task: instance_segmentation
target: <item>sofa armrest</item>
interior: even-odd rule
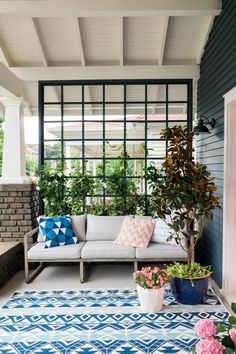
[[[29,239],[37,233],[38,233],[39,229],[39,227],[37,227],[35,228],[29,232],[24,235],[24,247],[25,253],[29,248]],[[32,244],[31,247],[33,246]]]

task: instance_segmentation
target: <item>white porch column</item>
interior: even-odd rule
[[[26,176],[25,163],[25,151],[24,128],[23,103],[23,98],[5,98],[1,100],[5,107],[4,137],[3,152],[2,179],[0,179],[0,183],[19,183],[30,182]]]

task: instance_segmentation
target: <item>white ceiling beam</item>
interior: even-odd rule
[[[123,78],[128,79],[161,79],[194,78],[199,79],[199,65],[164,65],[160,66],[156,65],[127,65],[125,66],[84,66],[50,67],[11,67],[12,72],[18,77],[23,80],[31,81],[46,80],[69,80],[110,79],[119,79]]]
[[[120,19],[120,66],[123,66],[124,64],[124,19],[122,16]]]
[[[158,63],[158,65],[162,65],[163,63],[164,53],[166,41],[167,34],[169,21],[169,16],[166,16],[164,19],[164,21],[161,36],[161,46],[159,54]]]
[[[0,95],[3,96],[11,98],[14,97],[21,97],[25,98],[24,93],[23,82],[11,71],[7,68],[4,64],[0,63]]]
[[[77,31],[78,43],[80,51],[81,59],[81,64],[82,66],[86,66],[86,62],[85,53],[82,37],[82,33],[81,28],[80,19],[78,18],[76,18],[76,25],[78,30]]]
[[[48,58],[46,52],[45,46],[43,41],[42,36],[39,29],[38,23],[36,18],[31,18],[32,23],[32,27],[35,37],[37,43],[41,56],[42,61],[44,66],[46,67],[50,65],[49,64]]]
[[[99,17],[114,17],[133,16],[137,17],[160,16],[214,16],[219,15],[221,8],[221,0],[144,0],[127,0],[123,1],[111,0],[59,0],[55,1],[49,0],[36,0],[32,1],[24,0],[1,0],[0,12],[0,16],[9,16],[42,17]]]
[[[205,46],[208,39],[208,37],[212,27],[214,19],[214,16],[209,16],[207,23],[206,30],[204,34],[204,36],[201,42],[201,46],[199,52],[199,53],[196,60],[196,64],[200,64],[202,56],[203,55]]]
[[[11,60],[7,51],[3,42],[1,38],[0,39],[0,52],[2,57],[4,61],[4,64],[8,67],[10,67],[12,64]]]
[[[82,66],[86,66],[86,60],[84,46],[82,37],[82,33],[80,19],[78,18],[76,18],[77,33],[79,49],[80,49],[81,63]],[[86,86],[85,88],[87,96],[89,101],[92,102],[90,86]],[[89,110],[91,115],[93,115],[93,109],[92,105],[89,105]]]

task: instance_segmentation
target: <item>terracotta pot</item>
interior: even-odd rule
[[[138,285],[137,286],[137,291],[140,304],[141,308],[142,311],[147,312],[156,312],[160,311],[163,307],[164,291],[164,287],[157,289],[145,289]]]

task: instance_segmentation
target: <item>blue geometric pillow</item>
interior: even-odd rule
[[[38,221],[40,229],[44,238],[44,247],[47,248],[65,245],[72,244],[76,244],[78,240],[72,228],[70,218],[69,216],[58,216],[54,217],[38,217]]]

